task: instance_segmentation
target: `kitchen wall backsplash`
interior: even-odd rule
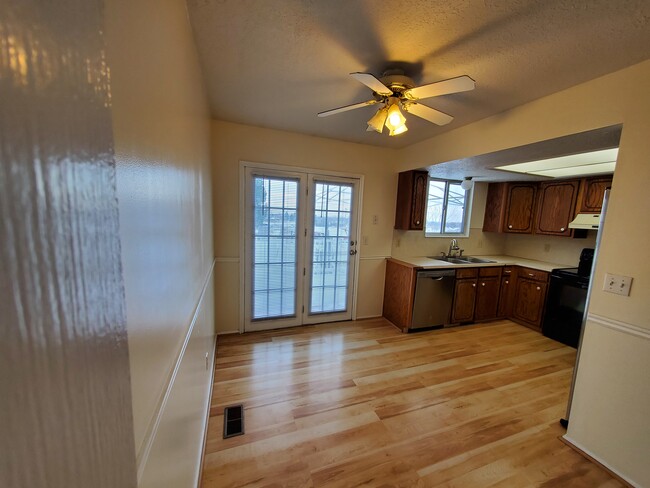
[[[580,253],[583,248],[594,248],[596,239],[596,231],[588,231],[588,236],[583,239],[549,236],[510,234],[505,234],[505,245],[504,254],[508,255],[560,264],[565,264],[570,267],[578,265]]]
[[[438,255],[442,252],[448,253],[450,242],[453,237],[425,237],[422,231],[403,231],[395,230],[393,236],[392,257],[429,256]],[[481,228],[470,228],[469,237],[457,237],[458,243],[465,255],[501,255],[505,254],[506,235],[497,233],[483,232]]]

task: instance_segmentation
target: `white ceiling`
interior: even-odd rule
[[[650,54],[650,0],[239,0],[187,0],[207,85],[213,117],[217,119],[297,132],[397,149],[649,58]],[[407,114],[409,131],[397,137],[366,132],[366,122],[377,109],[370,106],[324,118],[315,116],[320,111],[370,99],[370,90],[348,76],[352,72],[370,72],[378,76],[388,67],[402,67],[419,85],[466,74],[476,80],[477,90],[425,100],[425,104],[455,116],[455,121],[442,128]]]

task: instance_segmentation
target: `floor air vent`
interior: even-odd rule
[[[223,439],[244,434],[244,425],[243,404],[230,406],[224,409],[224,428]]]

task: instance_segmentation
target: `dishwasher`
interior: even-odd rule
[[[450,323],[450,318],[455,282],[455,270],[451,269],[445,270],[422,270],[417,272],[415,295],[411,325],[411,329],[427,328],[437,326],[441,327]]]

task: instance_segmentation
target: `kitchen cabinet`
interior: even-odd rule
[[[612,182],[612,176],[602,176],[604,177],[585,178],[581,181],[580,190],[578,197],[578,204],[576,209],[576,213],[600,213],[602,209],[602,204],[604,196],[605,190],[611,188]]]
[[[399,174],[395,223],[394,229],[407,230],[424,230],[425,211],[427,198],[428,172],[424,171],[413,170],[405,172]]]
[[[484,217],[483,230],[485,232],[501,232],[503,228],[505,216],[506,199],[508,183],[489,183]]]
[[[515,295],[516,283],[516,268],[512,266],[505,266],[502,273],[497,312],[497,318],[503,318],[510,317],[512,314]]]
[[[539,184],[537,203],[537,209],[534,233],[537,234],[561,236],[572,236],[572,230],[568,225],[573,219],[575,214],[575,208],[580,184],[580,180],[562,180],[556,181],[543,182]]]
[[[537,183],[523,182],[512,182],[508,183],[489,183],[486,203],[483,230],[487,232],[502,232],[531,234],[534,228],[533,223],[537,191]]]
[[[522,233],[529,234],[533,232],[533,225],[534,211],[537,189],[537,183],[509,183],[507,191],[505,215],[503,231],[510,233]]]
[[[476,301],[474,313],[474,321],[492,320],[497,318],[497,312],[500,286],[501,272],[501,267],[486,267],[478,269],[479,273],[476,289]]]
[[[413,306],[415,294],[416,274],[416,270],[412,267],[401,264],[392,260],[388,260],[386,264],[383,309],[383,316],[405,332],[407,331],[411,323]]]
[[[455,323],[472,322],[474,318],[474,310],[476,301],[477,289],[477,277],[460,279],[457,273],[457,279],[455,284],[454,297],[452,309],[452,317],[451,322]]]
[[[520,268],[516,282],[516,288],[513,309],[511,319],[521,324],[525,325],[540,332],[543,315],[548,284],[548,273],[541,271],[528,268]]]

